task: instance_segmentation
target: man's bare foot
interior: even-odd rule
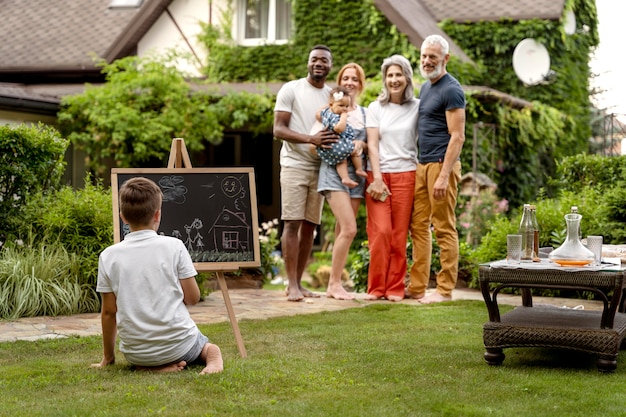
[[[354,188],[358,186],[358,183],[349,178],[345,178],[347,179],[342,179],[342,184],[350,188]]]
[[[367,174],[365,170],[357,170],[356,173],[358,176],[365,178],[367,178]]]
[[[311,291],[303,287],[300,287],[300,290],[304,297],[309,298],[320,298],[320,295]]]
[[[352,294],[348,292],[341,286],[336,286],[332,287],[330,285],[327,289],[326,293],[326,297],[341,300],[354,300],[355,298],[354,294]]]
[[[416,294],[412,293],[407,289],[406,288],[404,298],[409,299],[419,300],[424,298],[425,297],[425,293]]]
[[[371,301],[380,300],[382,297],[374,295],[375,294],[367,294],[364,298],[364,300]]]
[[[394,302],[398,302],[403,300],[404,298],[403,296],[389,295],[390,296],[386,296],[387,300]]]
[[[211,343],[207,343],[203,349],[201,357],[205,360],[206,364],[205,368],[200,372],[200,375],[219,373],[223,371],[223,360],[220,348],[216,345]]]
[[[449,301],[453,300],[451,296],[444,296],[438,293],[439,292],[435,292],[419,300],[420,304],[430,304],[448,301]]]
[[[296,302],[301,301],[305,298],[303,294],[298,287],[290,286],[288,286],[285,291],[287,296],[287,300],[290,301],[294,301]]]
[[[172,363],[164,365],[151,367],[149,366],[135,366],[135,369],[139,371],[149,371],[159,373],[179,372],[183,370],[186,365],[186,361],[181,361],[177,363]]]

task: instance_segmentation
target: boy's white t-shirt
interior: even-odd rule
[[[116,295],[117,311],[116,315],[119,340],[119,348],[129,362],[136,365],[155,366],[170,363],[180,359],[193,347],[199,331],[183,301],[184,295],[179,280],[193,277],[197,274],[190,256],[182,241],[176,238],[158,235],[154,230],[143,230],[127,234],[123,241],[107,248],[99,256],[97,292],[112,292]]]
[[[309,83],[306,78],[302,78],[288,82],[282,86],[277,95],[274,111],[282,111],[291,113],[289,128],[299,133],[308,134],[316,121],[316,113],[322,107],[328,105],[331,88],[325,85],[324,88],[316,88]],[[316,153],[310,152],[310,143],[293,143],[283,140],[280,155],[280,163],[282,167],[291,167],[310,170],[318,170],[320,166],[320,160]]]
[[[411,171],[415,171],[417,164],[417,124],[419,100],[414,99],[403,104],[388,103],[383,105],[378,101],[371,102],[367,109],[366,128],[379,128],[379,150],[380,168],[382,173],[393,173]]]

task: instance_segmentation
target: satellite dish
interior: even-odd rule
[[[531,38],[526,38],[517,45],[513,53],[512,64],[517,77],[527,86],[531,86],[539,84],[545,81],[550,75],[550,58],[547,50],[544,45]]]
[[[576,20],[575,15],[573,11],[569,10],[570,11],[567,11],[564,17],[564,31],[567,35],[571,35],[575,33],[576,31]]]

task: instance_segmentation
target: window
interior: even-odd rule
[[[230,250],[234,250],[238,249],[238,238],[239,234],[237,232],[229,231],[224,231],[222,235],[223,239],[223,248],[227,250],[230,249]]]
[[[291,15],[291,5],[290,0],[239,0],[239,6],[238,37],[240,44],[244,45],[253,46],[269,43],[286,43],[290,37],[292,28]]]

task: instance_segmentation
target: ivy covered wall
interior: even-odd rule
[[[499,194],[515,202],[533,201],[541,187],[545,189],[548,195],[555,195],[548,179],[554,176],[557,161],[566,156],[587,152],[592,134],[591,127],[592,109],[589,80],[592,75],[589,66],[590,54],[599,43],[595,0],[565,0],[565,11],[572,10],[576,18],[576,32],[570,36],[564,32],[563,22],[534,19],[517,22],[507,21],[458,24],[450,21],[442,22],[441,26],[470,57],[479,62],[485,69],[485,74],[478,82],[483,85],[532,102],[534,107],[517,113],[504,112],[500,108],[478,114],[478,120],[496,124],[498,129],[489,152],[495,152],[497,160],[493,178],[499,186]],[[550,56],[551,63],[550,67],[556,74],[555,78],[547,83],[533,86],[525,86],[516,76],[512,66],[512,56],[517,43],[526,38],[533,38],[545,46]]]

